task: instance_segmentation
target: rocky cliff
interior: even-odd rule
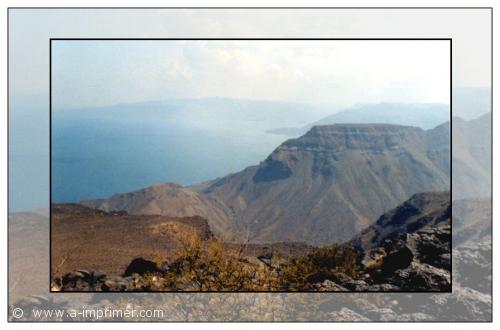
[[[436,139],[429,143],[428,131],[413,127],[377,124],[342,125],[316,126],[302,137],[288,140],[280,146],[262,163],[216,181],[204,190],[205,194],[223,200],[227,207],[234,212],[233,223],[243,237],[248,237],[255,241],[271,241],[296,240],[316,244],[320,244],[344,241],[368,226],[381,214],[396,206],[415,193],[449,189],[449,160],[449,147],[442,146],[449,143],[446,138]],[[447,125],[437,129],[443,131],[440,135],[446,137]]]

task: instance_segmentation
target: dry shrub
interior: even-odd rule
[[[344,274],[353,278],[357,278],[358,270],[357,261],[358,255],[355,249],[350,245],[339,246],[337,245],[322,247],[316,249],[312,252],[304,256],[293,259],[284,264],[280,273],[280,281],[282,289],[286,291],[306,291],[311,289],[311,284],[322,281],[324,279],[334,278],[337,274]]]
[[[146,276],[145,279],[152,288],[159,291],[306,291],[312,289],[312,284],[320,281],[324,278],[332,278],[337,274],[342,273],[354,278],[357,276],[357,253],[350,245],[340,246],[335,245],[318,248],[304,256],[296,258],[280,259],[275,256],[270,260],[264,262],[244,255],[244,245],[239,248],[231,248],[214,238],[204,239],[195,231],[185,231],[179,238],[180,248],[172,263],[168,264],[168,269],[160,278],[156,275]]]
[[[242,256],[242,249],[231,249],[213,238],[204,240],[194,233],[186,233],[180,241],[181,246],[180,254],[176,260],[169,265],[169,269],[163,277],[165,290],[180,291],[270,291],[278,289],[277,272],[263,265],[250,262]]]

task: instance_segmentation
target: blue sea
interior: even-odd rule
[[[68,202],[107,197],[118,192],[127,192],[160,182],[172,182],[183,185],[188,185],[220,177],[258,163],[263,160],[283,141],[283,137],[259,131],[248,131],[216,132],[178,126],[172,123],[150,123],[138,125],[133,123],[90,121],[78,121],[62,122],[53,124],[52,139],[52,202]]]
[[[257,165],[267,157],[286,137],[265,132],[269,129],[285,125],[307,123],[311,116],[303,113],[302,119],[292,121],[288,119],[291,115],[284,104],[282,111],[268,111],[266,115],[258,117],[258,111],[232,106],[226,108],[239,112],[237,116],[224,110],[224,107],[210,107],[211,111],[194,111],[192,106],[187,110],[177,106],[175,110],[148,106],[146,111],[140,108],[128,107],[124,110],[117,107],[113,109],[75,110],[66,113],[60,112],[53,113],[52,128],[52,157],[51,168],[52,202],[74,202],[82,200],[108,197],[116,193],[133,191],[156,183],[171,182],[183,185],[189,185],[224,176],[241,170],[250,165]]]

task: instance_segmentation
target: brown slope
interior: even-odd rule
[[[242,237],[258,242],[291,240],[319,244],[345,241],[372,223],[375,217],[398,205],[414,194],[419,192],[449,189],[449,176],[441,152],[446,152],[446,148],[435,145],[439,143],[446,143],[445,138],[434,141],[434,148],[429,148],[427,132],[419,128],[379,124],[344,124],[313,127],[309,132],[300,138],[288,140],[280,146],[259,166],[250,167],[239,173],[220,179],[205,190],[206,194],[220,198],[235,212],[234,221]]]
[[[200,217],[173,218],[165,216],[145,215],[130,215],[123,212],[104,212],[76,204],[57,204],[52,206],[51,215],[51,237],[52,241],[51,260],[51,277],[60,276],[70,271],[81,269],[86,269],[113,275],[121,275],[134,257],[141,257],[151,260],[165,260],[172,261],[186,234],[195,234],[202,238],[210,237],[211,233],[206,220]]]
[[[167,183],[150,186],[133,192],[116,194],[108,199],[95,200],[91,201],[83,201],[81,204],[108,212],[111,211],[125,211],[130,214],[137,215],[141,214],[146,215],[161,215],[173,217],[187,217],[198,216],[208,219],[211,229],[216,233],[228,233],[230,224],[229,217],[229,212],[223,203],[218,199],[208,195],[200,194],[190,189],[171,183]]]

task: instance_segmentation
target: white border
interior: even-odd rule
[[[20,329],[55,328],[87,329],[91,325],[87,323],[66,323],[62,324],[30,323],[6,323],[7,299],[7,275],[5,268],[7,261],[7,234],[6,230],[7,190],[7,109],[6,105],[7,95],[7,52],[6,48],[7,40],[7,7],[14,7],[283,7],[389,7],[494,7],[494,13],[500,6],[496,5],[495,1],[487,0],[466,1],[462,0],[452,1],[440,0],[400,1],[372,1],[368,0],[334,1],[320,0],[316,1],[294,0],[270,0],[238,1],[220,0],[206,1],[200,0],[186,1],[174,0],[169,1],[153,0],[76,0],[68,1],[4,0],[1,5],[0,20],[0,42],[2,46],[0,71],[2,77],[0,89],[0,96],[2,113],[0,141],[1,173],[0,180],[2,187],[0,191],[1,220],[0,231],[1,250],[0,269],[0,284],[3,290],[0,299],[0,319],[3,327]],[[201,327],[208,329],[218,329],[236,326],[242,329],[252,329],[259,327],[278,329],[329,329],[336,327],[355,329],[369,328],[374,330],[391,328],[420,329],[424,327],[428,329],[439,329],[450,326],[456,329],[468,329],[472,326],[476,329],[491,328],[500,315],[498,306],[494,305],[493,310],[493,317],[494,323],[484,323],[471,325],[466,323],[447,324],[435,323],[401,323],[397,324],[379,323],[338,323],[306,324],[300,323],[286,324],[282,323],[264,324],[241,323],[221,324],[217,323],[205,324],[196,323],[142,324],[148,328],[170,328],[197,329]],[[499,154],[493,153],[493,168],[495,175],[493,184],[494,196],[493,202],[496,206],[499,201],[498,191],[499,185],[498,175],[500,171]],[[138,328],[136,323],[118,323],[108,324],[100,323],[95,325],[100,328],[104,327],[113,329]],[[494,80],[493,91],[495,108],[499,101],[498,84],[498,64],[494,63]],[[493,271],[497,275],[500,262],[499,254],[496,248],[497,244],[493,243],[494,250]],[[498,58],[499,31],[497,22],[494,26],[494,54]],[[499,237],[500,224],[497,224],[497,212],[493,210],[494,237]],[[500,135],[493,133],[493,146],[500,146]],[[494,115],[493,127],[499,127],[499,115]],[[498,296],[499,284],[494,282],[494,297]]]

